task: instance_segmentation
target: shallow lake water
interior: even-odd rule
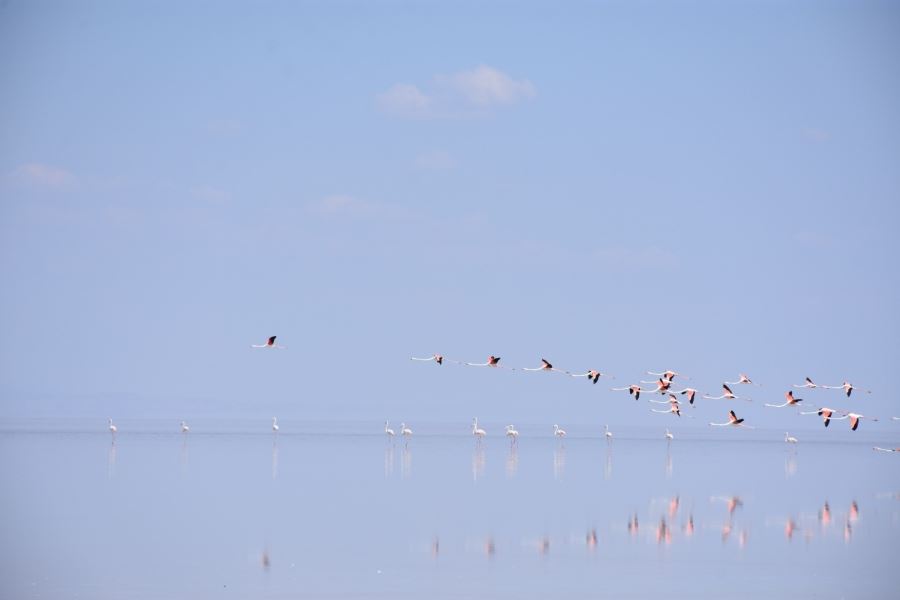
[[[471,598],[706,597],[897,598],[895,541],[900,533],[900,456],[871,450],[891,442],[863,435],[841,444],[810,433],[795,446],[783,443],[783,432],[684,430],[669,444],[658,429],[616,431],[608,443],[599,427],[573,431],[561,442],[547,426],[524,425],[516,445],[502,436],[503,423],[483,423],[490,435],[479,444],[467,432],[467,423],[416,423],[412,439],[387,441],[380,423],[308,423],[286,420],[275,436],[266,420],[191,422],[192,432],[182,435],[170,421],[123,420],[114,438],[101,420],[0,421],[0,483],[3,489],[0,595],[5,598]]]

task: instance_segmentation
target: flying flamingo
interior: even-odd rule
[[[895,452],[900,452],[900,448],[884,448],[876,446],[877,447],[873,447],[873,450],[892,453]]]
[[[182,433],[187,433],[190,431],[190,427],[187,425],[185,421],[181,421],[181,424],[180,429]]]
[[[428,358],[423,358],[411,357],[410,360],[419,361],[434,361],[437,365],[442,365],[444,359],[442,355],[438,354],[434,354],[434,355]]]
[[[568,371],[562,370],[554,367],[550,362],[543,358],[541,360],[542,364],[540,367],[532,368],[523,367],[521,370],[528,371],[554,371],[572,375]]]
[[[477,417],[473,418],[472,431],[472,435],[475,436],[477,441],[480,442],[486,435],[486,431],[483,429],[478,427]]]
[[[676,394],[687,395],[688,397],[689,404],[693,405],[697,391],[696,389],[690,388],[685,388],[682,390],[672,390],[671,393]]]
[[[801,385],[793,384],[793,387],[798,388],[811,388],[809,389],[820,387],[812,381],[809,377],[805,377],[805,383]]]
[[[272,348],[283,349],[286,347],[276,344],[275,341],[277,336],[270,336],[264,344],[258,345],[252,345],[253,348]]]
[[[277,434],[279,430],[279,427],[277,423],[277,417],[273,417],[272,421],[272,425],[271,427],[273,432]]]
[[[601,372],[593,369],[583,374],[578,374],[568,373],[573,377],[586,377],[594,384],[596,384],[599,378],[605,376],[615,379],[615,377]]]
[[[786,443],[794,444],[798,443],[797,437],[789,436],[788,432],[785,432],[785,436],[784,441]]]
[[[657,387],[653,390],[643,390],[649,393],[654,393],[658,392],[662,394],[670,389],[672,383],[671,380],[661,378],[656,381],[647,381],[641,380],[640,383],[655,383]]]
[[[745,374],[741,373],[738,381],[728,382],[724,382],[727,384],[745,384],[760,385],[753,382],[748,378]]]
[[[842,385],[838,386],[827,386],[825,385],[819,386],[825,389],[843,389],[845,392],[847,397],[850,397],[853,390],[857,389],[850,383],[846,381]],[[871,390],[860,390],[871,395]]]
[[[648,391],[646,390],[642,390],[639,385],[631,385],[627,387],[615,388],[609,388],[613,391],[623,391],[627,390],[630,395],[634,395],[636,401],[639,400],[639,397],[642,391]]]
[[[828,427],[832,419],[837,420],[842,420],[848,418],[847,416],[839,417],[833,416],[836,411],[827,407],[823,407],[813,411],[802,412],[798,413],[802,415],[816,414],[823,418],[824,426]]]
[[[117,428],[113,423],[112,419],[108,417],[108,428],[111,433],[111,434],[115,435],[117,432]]]
[[[744,418],[738,418],[732,409],[729,413],[729,421],[725,423],[716,423],[710,422],[709,425],[714,426],[729,426],[742,427],[753,428],[749,426],[744,424]]]
[[[750,401],[751,399],[746,397],[742,397],[734,395],[732,391],[727,384],[723,384],[723,394],[717,397],[713,397],[708,395],[703,396],[704,399],[711,399],[715,400],[722,399],[740,399]]]
[[[649,402],[659,404],[680,404],[677,398],[674,394],[670,393],[668,400],[656,400],[652,398],[649,399]]]
[[[413,433],[411,429],[407,427],[405,423],[401,423],[400,429],[400,433],[404,438],[407,442],[410,437],[411,437]]]
[[[561,428],[556,424],[554,424],[554,435],[558,438],[563,438],[567,435],[565,430]]]
[[[868,419],[874,421],[878,421],[878,419],[874,417],[867,417],[863,415],[851,412],[846,414],[845,418],[850,418],[851,431],[856,431],[859,425],[859,421],[862,419]]]
[[[384,428],[384,432],[388,439],[392,439],[395,435],[395,431],[391,428],[389,426],[389,422],[385,420]]]
[[[793,392],[789,390],[785,394],[786,402],[782,404],[772,404],[766,403],[765,406],[779,408],[791,405],[794,405],[800,402],[802,402],[802,398],[794,398]]]
[[[675,402],[673,402],[668,410],[662,410],[652,409],[651,408],[652,412],[661,413],[671,413],[675,414],[681,418],[680,407],[676,400]]]
[[[666,379],[671,382],[677,375],[686,379],[690,379],[690,378],[680,373],[676,372],[672,370],[667,370],[663,372],[655,372],[647,371],[647,374],[658,376]]]
[[[485,367],[483,366],[492,367],[499,367],[499,362],[502,358],[490,355],[485,363],[468,363],[470,362],[464,363],[468,366]]]

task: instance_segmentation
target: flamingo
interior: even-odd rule
[[[794,405],[800,402],[802,402],[802,398],[794,398],[793,394],[794,393],[790,390],[785,393],[786,402],[782,404],[772,404],[766,403],[765,406],[779,408],[791,405]]]
[[[666,428],[665,435],[665,439],[670,442],[671,441],[675,438],[674,437],[672,433],[670,432],[668,428]]]
[[[615,388],[609,388],[613,391],[623,391],[627,390],[630,395],[634,395],[636,401],[639,400],[640,392],[648,390],[642,390],[639,385],[631,385],[627,387]]]
[[[885,448],[876,446],[872,449],[878,451],[891,453],[896,452],[900,452],[900,448]]]
[[[786,443],[794,444],[798,443],[797,437],[789,436],[788,432],[785,432],[785,436],[784,441]]]
[[[254,348],[272,348],[283,349],[286,347],[276,344],[275,341],[277,336],[270,336],[264,344],[257,345],[255,344],[251,346]]]
[[[442,355],[438,354],[434,354],[434,355],[428,358],[423,358],[411,357],[410,360],[419,361],[434,361],[437,365],[442,365],[444,359]]]
[[[565,430],[560,428],[557,424],[554,424],[554,435],[558,438],[564,438],[567,434]]]
[[[391,428],[389,426],[389,422],[385,420],[384,428],[384,432],[388,438],[388,439],[392,439],[395,435],[395,431]]]
[[[674,390],[670,393],[676,394],[687,395],[688,397],[689,404],[693,405],[697,391],[696,389],[690,388],[685,388],[681,390]]]
[[[793,387],[798,388],[811,388],[809,389],[820,387],[812,381],[809,377],[805,377],[805,383],[801,385],[793,384]]]
[[[836,411],[827,407],[823,407],[813,411],[802,412],[798,413],[802,415],[817,414],[823,418],[824,426],[828,427],[832,419],[837,420],[842,420],[848,418],[847,416],[839,417],[833,416]]]
[[[186,424],[186,422],[182,420],[181,423],[180,429],[182,433],[187,433],[190,431],[190,427]]]
[[[677,398],[674,394],[670,393],[668,400],[656,400],[652,398],[649,399],[649,402],[659,404],[680,404]]]
[[[532,368],[523,367],[521,370],[528,371],[554,371],[562,373],[571,375],[571,373],[567,371],[553,367],[553,366],[550,362],[543,358],[541,360],[542,364],[540,367]]]
[[[874,421],[878,421],[878,419],[874,417],[867,417],[863,415],[855,413],[850,412],[845,415],[845,417],[850,419],[851,430],[855,432],[859,425],[859,421],[862,419],[868,419]]]
[[[506,436],[510,439],[511,443],[517,443],[517,439],[519,435],[518,431],[513,428],[515,427],[511,424],[506,426]]]
[[[406,424],[402,422],[400,428],[400,433],[406,441],[412,436],[413,432],[410,428],[406,426]]]
[[[740,373],[738,381],[728,382],[724,382],[727,384],[733,384],[731,385],[740,384],[745,384],[760,385],[753,382],[744,374]]]
[[[111,434],[115,435],[117,432],[117,428],[115,424],[114,426],[112,419],[108,417],[108,428],[111,433]]]
[[[661,378],[656,381],[647,381],[641,380],[640,383],[654,383],[658,386],[653,390],[643,390],[649,393],[654,393],[658,392],[662,394],[670,389],[671,385],[671,380]]]
[[[591,369],[587,372],[583,374],[578,374],[568,373],[573,377],[585,377],[594,384],[596,384],[599,378],[605,376],[615,379],[615,377],[607,374],[602,373],[599,371]]]
[[[609,429],[608,425],[609,424],[605,425],[605,436],[607,440],[608,441],[609,441],[613,438],[613,434]]]
[[[486,435],[486,431],[483,429],[478,427],[477,417],[473,418],[472,431],[472,435],[476,437],[476,440],[480,442]]]
[[[857,389],[850,383],[846,381],[842,385],[838,386],[830,386],[822,385],[821,387],[825,389],[843,389],[845,392],[847,397],[850,397],[853,390]],[[866,393],[871,394],[871,390],[860,390]]]
[[[705,399],[711,399],[715,400],[722,399],[741,399],[745,400],[750,401],[750,398],[745,397],[741,397],[734,395],[732,391],[727,384],[723,384],[722,388],[724,393],[720,396],[714,397],[707,395],[702,396]]]
[[[729,421],[725,423],[716,423],[710,422],[709,425],[712,426],[726,426],[745,427],[752,428],[744,424],[744,418],[738,418],[732,409],[729,413]]]
[[[502,358],[490,355],[485,363],[468,363],[470,362],[464,363],[468,366],[485,367],[483,366],[492,367],[499,367],[499,362]]]
[[[271,426],[273,433],[278,433],[279,429],[279,427],[277,423],[277,417],[273,417],[272,422],[272,426]]]
[[[676,402],[671,403],[669,410],[662,410],[652,409],[651,408],[652,412],[661,413],[671,413],[675,414],[679,417],[681,417],[680,407],[676,400]]]
[[[654,372],[648,371],[645,373],[652,375],[658,376],[666,379],[671,382],[677,375],[686,379],[690,379],[689,377],[677,372],[671,370],[667,370],[663,372]]]

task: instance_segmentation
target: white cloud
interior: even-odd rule
[[[386,91],[377,95],[376,99],[380,108],[386,112],[406,116],[427,116],[432,104],[431,98],[421,92],[417,86],[410,84],[396,84]]]
[[[74,176],[67,170],[40,163],[29,163],[18,166],[13,172],[12,177],[17,180],[32,185],[45,187],[60,188],[66,187],[74,183]]]
[[[536,88],[528,79],[516,80],[501,71],[482,64],[474,69],[450,74],[439,74],[434,76],[431,85],[423,91],[418,85],[404,83],[397,84],[376,96],[377,105],[386,112],[410,118],[449,118],[484,114],[487,109],[511,105],[536,95]]]
[[[512,104],[520,100],[533,97],[536,93],[533,84],[527,80],[516,81],[501,71],[485,65],[481,65],[470,71],[464,71],[448,76],[440,75],[435,78],[437,82],[462,96],[466,102],[479,106],[505,105]]]

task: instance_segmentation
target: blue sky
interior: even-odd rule
[[[848,380],[876,391],[855,404],[810,392],[811,400],[887,417],[900,411],[891,395],[897,350],[900,118],[900,9],[888,2],[592,3],[345,2],[148,4],[9,2],[0,15],[0,415],[169,416],[228,415],[332,419],[468,420],[475,414],[504,421],[644,424],[652,417],[622,396],[578,380],[415,364],[406,358],[433,353],[479,362],[493,352],[513,365],[534,366],[542,356],[572,371],[598,367],[629,383],[649,368],[683,370],[708,392],[743,371],[765,384],[755,395],[770,402],[807,375],[828,384]],[[757,405],[747,409],[761,425],[778,426],[785,417]],[[248,348],[274,333],[289,349],[270,353]],[[718,419],[724,408],[705,406],[699,419]]]

